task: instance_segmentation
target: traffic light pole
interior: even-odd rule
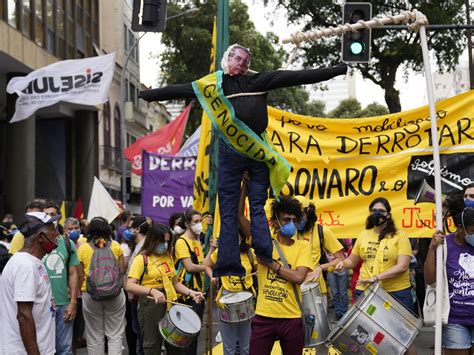
[[[346,32],[353,31],[369,27],[382,26],[393,23],[411,23],[407,29],[419,31],[423,57],[429,104],[430,121],[431,129],[431,137],[438,137],[438,132],[436,118],[436,113],[429,55],[426,32],[426,27],[428,24],[426,16],[415,10],[413,11],[406,11],[399,15],[373,19],[369,21],[361,21],[351,25],[347,24],[341,25],[335,28],[327,28],[322,30],[296,33],[289,38],[283,40],[283,43],[291,43],[298,44],[304,41],[313,41],[320,38],[341,35]],[[435,333],[435,355],[441,355],[442,315],[443,305],[441,301],[444,287],[443,278],[443,250],[440,245],[436,251],[436,292],[439,301],[436,304]],[[435,182],[436,227],[440,229],[443,227],[442,218],[441,174],[438,139],[432,139],[434,170],[433,174]]]

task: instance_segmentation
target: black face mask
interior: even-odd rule
[[[368,227],[371,228],[375,226],[379,226],[383,224],[388,220],[388,216],[386,215],[381,214],[380,212],[375,212],[377,213],[371,214],[368,218]]]

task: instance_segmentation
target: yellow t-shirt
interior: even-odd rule
[[[258,263],[258,293],[256,309],[256,314],[267,317],[276,318],[301,318],[301,312],[295,297],[294,289],[291,283],[278,275],[268,267]],[[312,270],[311,255],[311,249],[307,241],[294,240],[293,244],[289,246],[279,244],[291,269],[294,270],[298,267],[306,267]],[[281,263],[278,252],[274,246],[273,251],[273,258]],[[300,286],[296,285],[298,296],[301,301],[301,293]]]
[[[138,254],[133,260],[130,269],[128,277],[136,279],[138,282],[142,278],[141,286],[152,288],[165,289],[167,294],[167,299],[172,300],[176,300],[177,296],[173,286],[168,290],[165,286],[163,280],[164,277],[168,278],[168,281],[172,283],[172,279],[176,274],[172,259],[167,253],[160,255],[153,254],[148,257],[147,273],[144,273],[144,259],[142,254]],[[171,291],[170,296],[168,293]]]
[[[15,253],[22,249],[24,246],[24,237],[22,233],[20,232],[16,232],[12,240],[10,245],[9,254],[13,255]]]
[[[363,261],[360,271],[359,279],[368,279],[376,275],[388,270],[397,264],[397,259],[399,255],[406,255],[411,257],[412,251],[408,237],[399,232],[393,237],[387,236],[379,243],[378,236],[373,229],[365,230],[359,235],[352,251],[353,254],[359,256]],[[381,285],[383,289],[389,292],[399,291],[411,287],[408,269],[405,273],[393,278],[381,281]],[[364,290],[369,286],[357,285],[356,289],[360,290]]]
[[[83,264],[84,270],[84,278],[83,283],[81,287],[81,292],[86,292],[86,284],[88,273],[89,275],[90,264],[94,249],[91,247],[89,243],[85,243],[80,246],[77,251],[79,261]],[[111,245],[110,245],[112,252],[118,260],[121,255],[123,255],[123,251],[118,242],[112,241]]]
[[[297,237],[299,240],[303,239],[307,241],[311,244],[312,267],[313,269],[319,263],[321,256],[321,249],[320,242],[317,225],[315,225],[311,232],[303,233],[298,233]],[[323,227],[323,249],[332,254],[333,254],[343,249],[343,247],[334,234],[328,227]],[[322,272],[319,279],[320,288],[322,293],[327,293],[327,287]]]
[[[177,241],[175,247],[175,258],[176,262],[186,258],[191,258],[190,252],[186,243],[187,242],[192,251],[196,254],[199,264],[202,264],[204,257],[202,248],[201,244],[199,240],[193,239],[188,238],[184,233]],[[204,271],[199,273],[193,273],[192,277],[195,286],[194,289],[196,291],[203,291],[204,283]],[[177,269],[179,281],[186,284],[185,276],[186,270],[183,264],[182,269],[178,270]],[[198,278],[200,278],[202,287],[197,287],[198,283]]]
[[[242,284],[244,285],[247,290],[251,289],[253,285],[253,279],[251,276],[242,278],[237,276],[225,276],[220,278],[222,285],[223,289],[232,292],[236,292],[243,291]],[[251,274],[253,266],[257,265],[256,257],[252,249],[249,250],[253,258],[253,265],[252,265],[247,252],[243,253],[241,251],[240,256],[241,263],[245,270],[247,275]],[[218,248],[210,256],[212,262],[216,265],[218,253]]]

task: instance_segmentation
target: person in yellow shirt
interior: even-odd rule
[[[270,354],[275,340],[279,339],[283,354],[301,354],[304,346],[304,330],[301,310],[299,304],[301,300],[301,293],[300,286],[304,281],[312,267],[311,250],[307,241],[295,239],[296,225],[302,220],[302,209],[299,201],[289,196],[280,196],[280,201],[274,201],[271,207],[271,224],[276,236],[273,242],[273,262],[264,264],[259,260],[258,271],[258,292],[256,310],[256,316],[252,319],[250,346],[250,353],[255,355]]]
[[[199,238],[202,231],[202,216],[197,210],[189,209],[184,212],[179,224],[185,231],[176,241],[174,253],[175,255],[175,266],[179,282],[194,291],[200,292],[204,292],[204,271],[212,279],[212,270],[209,266],[203,265],[204,257],[202,246]],[[202,320],[204,312],[205,302],[196,303],[193,299],[186,295],[180,295],[179,299],[182,303],[190,305]],[[197,353],[197,337],[190,346],[186,348],[186,354],[193,355]]]
[[[198,304],[205,300],[202,293],[191,290],[178,281],[172,258],[170,254],[171,240],[171,230],[162,224],[156,224],[151,226],[146,236],[142,251],[134,258],[130,269],[126,286],[126,291],[139,296],[138,317],[145,355],[154,354],[161,354],[163,339],[157,325],[164,316],[167,310],[166,301],[177,301],[177,292],[190,298]],[[182,350],[165,343],[167,354],[181,354]]]
[[[297,240],[305,240],[309,242],[311,246],[312,266],[313,271],[308,273],[306,281],[315,281],[319,283],[321,292],[324,296],[324,301],[327,302],[327,297],[328,289],[323,275],[323,271],[332,270],[338,263],[344,259],[343,247],[329,227],[324,227],[317,223],[316,207],[308,198],[300,195],[294,197],[302,204],[303,215],[302,219],[297,226]],[[325,252],[332,254],[335,259],[329,262],[326,257]],[[336,317],[340,317],[346,312],[341,309],[341,314],[336,314]]]
[[[220,277],[221,287],[216,297],[216,301],[219,305],[219,301],[222,296],[232,293],[246,291],[252,293],[255,297],[255,291],[252,274],[257,268],[257,264],[256,257],[253,251],[245,241],[245,237],[239,232],[240,256],[240,261],[245,270],[245,276],[224,276]],[[248,355],[251,330],[251,325],[250,320],[236,323],[225,322],[220,320],[220,332],[222,339],[224,351],[224,355],[239,353],[242,355]],[[218,255],[217,241],[211,241],[210,249],[208,255],[203,263],[213,269],[216,264]]]
[[[83,279],[81,288],[82,294],[82,302],[88,353],[91,354],[105,354],[105,337],[107,337],[109,354],[122,354],[122,344],[125,328],[125,294],[122,289],[115,297],[105,300],[94,300],[87,288],[87,280],[90,273],[91,263],[95,249],[100,249],[109,248],[117,261],[121,273],[120,277],[125,273],[125,266],[123,258],[123,252],[120,246],[116,241],[112,240],[113,234],[112,230],[107,220],[101,217],[95,217],[89,223],[86,231],[88,243],[82,244],[78,249],[78,258],[80,262],[78,269],[79,273],[79,280]],[[118,285],[122,285],[121,281]]]
[[[359,297],[368,286],[376,282],[380,282],[382,288],[390,294],[409,310],[414,312],[414,308],[409,271],[408,270],[412,255],[412,251],[409,239],[397,229],[391,215],[391,206],[387,199],[380,197],[373,200],[369,206],[369,215],[366,221],[366,230],[359,235],[349,257],[335,265],[337,270],[352,269],[361,261],[363,262],[360,271],[359,281],[356,287],[355,298]],[[416,354],[416,349],[413,343],[405,354]]]

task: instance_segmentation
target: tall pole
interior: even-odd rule
[[[424,64],[430,115],[431,132],[433,151],[434,172],[436,225],[437,229],[441,230],[443,226],[442,215],[441,179],[440,170],[440,163],[438,135],[435,104],[429,55],[425,26],[421,25],[419,30]],[[435,355],[441,355],[442,321],[442,297],[444,285],[441,281],[443,277],[443,251],[442,246],[438,246],[436,253],[436,292],[437,298],[436,307],[435,330]]]
[[[468,59],[469,65],[468,63],[469,74],[470,90],[474,89],[474,66],[472,52],[472,33],[471,29],[467,29],[466,33],[467,37],[468,51]],[[470,14],[470,0],[465,0],[466,14],[466,21],[467,25],[471,25]]]
[[[217,0],[217,12],[216,25],[217,29],[216,38],[216,47],[215,66],[216,70],[221,70],[221,61],[224,53],[229,44],[229,0]],[[219,144],[217,132],[212,127],[211,136],[211,153],[209,159],[209,182],[208,186],[209,200],[209,211],[213,216],[216,208],[217,184],[218,145]],[[208,302],[208,312],[207,316],[208,330],[206,347],[208,351],[208,354],[212,355],[212,335],[213,316],[212,311],[213,291],[213,287],[211,282],[208,292],[209,301]],[[207,233],[206,237],[212,236],[212,224]]]

